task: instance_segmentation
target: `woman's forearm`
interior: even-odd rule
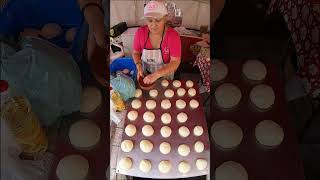
[[[163,67],[159,69],[155,72],[159,78],[167,75],[176,71],[180,64],[180,61],[171,61],[171,62],[167,64]]]
[[[135,64],[139,63],[143,63],[141,61],[141,53],[135,52],[133,52],[132,55],[133,59],[135,63]]]
[[[82,10],[82,6],[83,7],[88,3],[96,3],[100,5],[101,5],[101,0],[78,0],[79,5]]]

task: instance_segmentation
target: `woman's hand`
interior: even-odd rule
[[[144,77],[143,72],[143,70],[141,64],[138,64],[137,67],[137,81],[139,78],[143,78]]]
[[[153,83],[160,77],[157,72],[154,72],[154,73],[147,75],[143,80],[145,84],[152,84]]]

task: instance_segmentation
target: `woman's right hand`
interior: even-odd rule
[[[143,70],[141,64],[138,64],[137,67],[137,80],[141,77],[143,77]]]

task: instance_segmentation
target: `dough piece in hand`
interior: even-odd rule
[[[172,166],[171,162],[167,160],[164,160],[160,162],[158,166],[159,171],[162,173],[166,173],[170,172],[170,171],[172,167]]]
[[[162,142],[159,147],[160,152],[163,154],[169,154],[171,151],[171,145],[167,142]]]
[[[162,113],[161,119],[162,123],[166,124],[170,124],[171,120],[171,115],[168,113],[164,113],[163,115]]]
[[[178,166],[178,169],[180,173],[185,174],[189,172],[191,168],[190,164],[186,161],[181,161]]]
[[[142,102],[140,100],[136,99],[134,99],[131,103],[132,108],[137,109],[141,108],[142,104]]]
[[[62,29],[59,24],[53,23],[49,23],[45,25],[44,25],[41,30],[41,34],[44,38],[49,39],[51,39],[58,36],[62,33],[63,30]]]
[[[130,137],[134,136],[136,133],[136,127],[134,125],[130,124],[128,124],[125,129],[125,133]]]
[[[196,90],[194,88],[190,88],[188,91],[188,95],[191,97],[195,96],[196,94]]]
[[[264,84],[261,84],[256,86],[251,90],[250,95],[250,99],[253,104],[258,108],[262,110],[266,110],[270,108],[271,108],[275,101],[275,94],[272,88],[272,87],[269,86]]]
[[[242,96],[240,89],[236,86],[230,83],[226,83],[221,85],[216,89],[215,94],[215,98],[219,107],[229,109],[234,107],[239,104],[240,101]]]
[[[188,117],[186,113],[182,112],[180,112],[177,116],[177,118],[178,122],[183,123],[187,121]]]
[[[214,60],[211,65],[212,68],[211,73],[212,71],[211,78],[214,82],[222,81],[221,80],[225,79],[225,77],[226,77],[228,73],[228,69],[226,65],[222,62],[218,60]]]
[[[75,180],[86,179],[88,175],[89,171],[89,163],[87,159],[80,155],[78,155],[72,154],[74,155],[70,155],[66,156],[60,160],[57,166],[56,170],[56,174],[59,180]]]
[[[140,89],[136,89],[135,96],[135,98],[137,98],[141,97],[142,93],[142,90]]]
[[[179,109],[184,109],[186,106],[186,102],[184,100],[180,99],[176,101],[176,107]]]
[[[173,85],[175,88],[179,88],[181,86],[181,82],[179,80],[175,80],[173,81]]]
[[[73,28],[68,29],[65,34],[65,38],[66,42],[70,43],[73,42],[75,36],[77,31],[77,28],[73,27]]]
[[[164,97],[171,98],[174,96],[174,91],[171,89],[167,89],[164,94],[166,96]]]
[[[193,130],[193,134],[196,136],[201,136],[203,134],[203,130],[204,131],[202,126],[195,126]]]
[[[140,143],[140,148],[142,152],[147,153],[151,152],[153,148],[153,144],[148,140],[142,140]]]
[[[206,169],[207,165],[207,161],[204,159],[197,159],[196,162],[196,166],[198,170],[202,170]]]
[[[195,109],[199,107],[199,102],[197,100],[193,99],[189,102],[190,107],[193,109]]]
[[[233,179],[240,180],[248,180],[248,175],[246,169],[239,163],[232,161],[228,161],[221,164],[217,169],[216,167],[215,175],[215,179],[218,180],[229,180]]]
[[[168,80],[162,80],[161,84],[163,87],[167,87],[169,84]]]
[[[220,147],[229,149],[237,147],[241,142],[243,137],[243,133],[242,130],[238,125],[231,121],[227,120],[221,120],[214,123],[211,128],[211,135],[215,143],[220,146]]]
[[[148,123],[152,123],[155,119],[155,116],[153,112],[148,111],[144,113],[143,116],[144,121]]]
[[[158,91],[155,89],[153,89],[149,91],[149,95],[153,98],[156,98],[158,95]]]
[[[154,133],[154,128],[153,130],[152,126],[148,125],[144,125],[142,129],[142,133],[144,136],[149,137],[153,135]]]
[[[166,110],[171,108],[171,102],[167,99],[165,99],[161,101],[161,107]]]
[[[139,168],[142,172],[146,173],[150,172],[150,171],[152,167],[151,162],[149,160],[145,159],[144,158],[141,162],[140,160]]]
[[[198,141],[194,144],[194,148],[195,152],[199,153],[203,152],[204,148],[204,143],[200,141]]]
[[[88,113],[92,112],[99,107],[102,101],[102,97],[101,93],[99,89],[95,87],[85,87],[82,91],[82,93],[80,105],[80,112],[84,113]]]
[[[131,169],[132,167],[132,159],[128,157],[122,157],[124,158],[120,158],[122,159],[120,160],[118,165],[119,169],[126,171]],[[77,172],[79,171],[78,169]]]
[[[127,152],[131,152],[134,146],[133,141],[129,140],[125,140],[121,142],[121,147],[122,151]]]
[[[191,88],[195,85],[194,84],[193,81],[189,80],[187,80],[186,83],[186,87]]]
[[[188,128],[184,126],[181,126],[178,131],[179,131],[179,134],[180,136],[185,138],[185,137],[189,136],[190,132]]]
[[[189,146],[185,144],[181,144],[180,146],[179,144],[178,151],[179,155],[184,156],[188,156],[190,152],[190,150]]]
[[[244,64],[242,68],[242,73],[244,74],[247,79],[256,81],[260,81],[265,79],[267,72],[267,70],[265,66],[261,61],[255,60],[247,60]]]
[[[163,126],[160,131],[161,135],[162,135],[162,137],[166,138],[170,137],[172,132],[171,128],[167,126]]]
[[[273,121],[269,120],[263,120],[256,126],[255,130],[255,134],[257,141],[261,144],[269,147],[273,147],[277,146],[281,144],[284,138],[284,134],[283,130],[278,124]]]
[[[147,100],[146,102],[146,106],[148,110],[152,110],[156,108],[156,101],[152,100]]]
[[[101,131],[99,127],[92,121],[86,119],[75,122],[70,128],[69,131],[69,136],[70,142],[76,149],[85,150],[89,150],[96,146],[99,142],[100,141]]]
[[[130,111],[127,115],[128,119],[132,121],[135,121],[136,120],[138,116],[138,112],[134,110]]]
[[[180,96],[180,97],[185,95],[186,91],[184,88],[179,88],[177,91],[178,96]]]

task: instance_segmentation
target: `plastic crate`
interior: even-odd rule
[[[133,71],[133,75],[132,76],[133,80],[136,80],[137,75],[137,71],[136,66],[132,58],[130,57],[126,57],[122,58],[119,58],[113,61],[110,65],[110,73],[114,73],[118,71],[119,70],[128,69],[129,71]]]

